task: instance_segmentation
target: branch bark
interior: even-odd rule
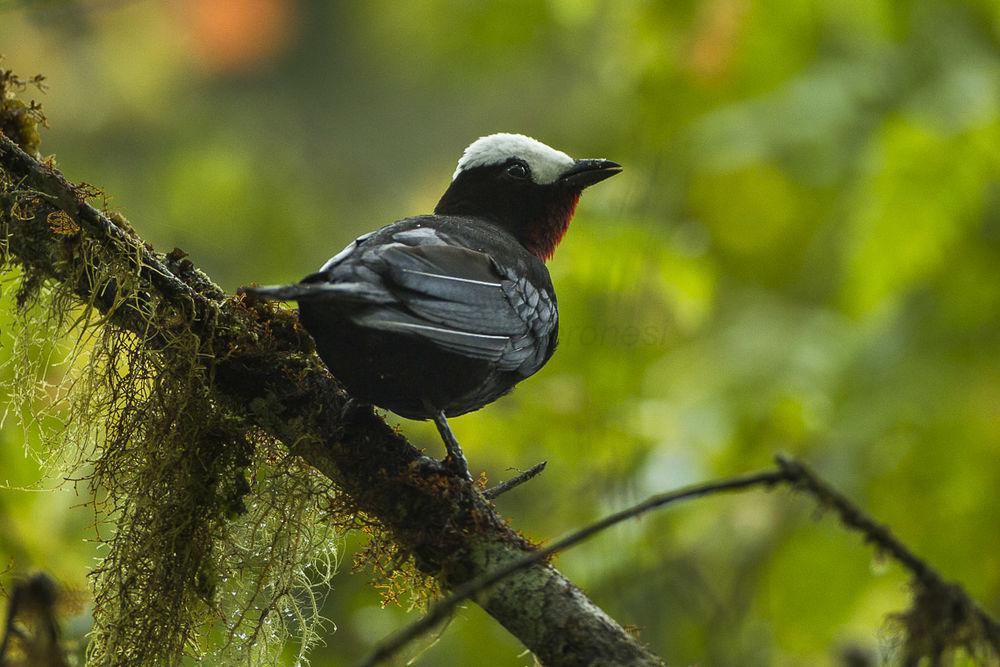
[[[83,276],[72,287],[83,303],[91,303],[107,315],[109,324],[134,332],[151,348],[180,330],[198,335],[218,401],[236,417],[281,439],[292,451],[340,486],[363,513],[380,521],[423,571],[431,574],[447,589],[454,589],[529,555],[535,549],[508,526],[492,505],[472,484],[446,474],[369,409],[344,409],[348,396],[311,351],[311,342],[292,315],[264,304],[251,306],[228,295],[180,254],[160,255],[122,222],[97,210],[59,172],[25,153],[18,145],[0,133],[0,168],[17,188],[31,191],[35,199],[29,216],[12,216],[9,196],[0,213],[8,254],[31,274],[60,282],[71,278],[65,264],[71,244],[95,243],[126,272],[139,277],[141,288],[123,305],[94,292]],[[658,665],[663,663],[554,568],[537,561],[480,592],[474,599],[547,665],[606,664]],[[143,295],[156,292],[173,312],[143,312]],[[51,216],[65,214],[80,230],[70,235],[54,231]]]

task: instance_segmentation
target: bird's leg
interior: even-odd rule
[[[447,467],[451,468],[453,471],[466,479],[472,481],[467,462],[461,448],[449,426],[444,411],[440,411],[434,415],[433,420],[444,443],[447,451],[447,455],[444,461]]]

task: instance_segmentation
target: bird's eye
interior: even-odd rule
[[[527,167],[523,164],[519,163],[515,163],[506,168],[506,173],[510,176],[520,179],[528,178],[529,173]]]

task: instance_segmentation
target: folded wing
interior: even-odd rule
[[[555,329],[555,310],[546,295],[524,280],[512,280],[513,274],[497,264],[489,255],[466,248],[449,245],[408,245],[393,243],[380,247],[362,261],[381,276],[384,287],[396,298],[392,302],[374,305],[353,318],[357,323],[373,328],[418,336],[450,351],[494,362],[503,370],[527,369],[543,362],[549,347],[548,335]]]

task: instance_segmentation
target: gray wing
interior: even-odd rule
[[[374,248],[362,261],[380,276],[385,287],[395,298],[394,302],[375,305],[356,316],[354,321],[369,327],[417,336],[448,350],[494,362],[503,370],[521,370],[529,374],[543,364],[551,350],[550,336],[556,329],[556,309],[548,296],[524,278],[518,279],[514,272],[498,265],[489,255],[462,247],[441,244],[409,246],[397,242]]]

